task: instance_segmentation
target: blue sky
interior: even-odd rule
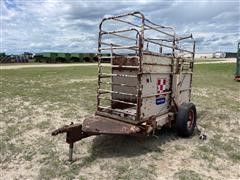
[[[197,44],[197,52],[232,51],[236,51],[237,41],[240,41],[240,4],[237,0],[221,1],[200,1],[192,1],[188,0],[176,1],[160,1],[142,0],[136,1],[132,0],[126,1],[105,1],[97,0],[92,1],[62,0],[1,0],[1,52],[12,53],[16,54],[26,51],[34,52],[49,51],[80,52],[96,52],[97,46],[98,24],[104,16],[112,15],[134,11],[140,11],[144,13],[146,17],[153,21],[163,25],[170,25],[176,27],[176,32],[181,35],[191,32],[195,37]]]

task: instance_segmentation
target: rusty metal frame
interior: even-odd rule
[[[129,68],[138,69],[137,80],[137,94],[136,113],[135,122],[142,122],[140,119],[141,110],[141,106],[143,98],[149,98],[147,97],[142,97],[141,85],[142,69],[143,64],[142,62],[143,54],[147,54],[161,56],[169,56],[162,53],[162,48],[167,48],[173,51],[169,57],[176,58],[176,51],[182,52],[190,54],[194,59],[195,49],[195,43],[193,40],[193,50],[185,49],[178,46],[179,42],[188,39],[193,39],[192,35],[181,37],[176,36],[175,29],[174,27],[159,25],[149,20],[140,12],[133,12],[115,16],[109,17],[102,20],[99,26],[98,52],[98,75],[97,98],[97,110],[96,114],[100,114],[97,112],[102,110],[99,109],[102,91],[101,86],[102,83],[101,78],[110,78],[114,76],[131,77],[136,77],[132,75],[106,74],[100,72],[102,67],[101,62],[102,51],[111,51],[111,60],[114,55],[113,51],[117,49],[127,50],[131,50],[135,51],[134,57],[137,57],[139,61],[139,66],[129,66],[125,68]],[[111,35],[116,37],[130,40],[135,41],[135,44],[131,46],[127,46],[122,44],[109,43],[102,40],[104,35]],[[131,26],[130,28],[115,30],[108,31],[103,29],[105,23],[115,21],[114,23],[124,23]],[[167,36],[167,38],[160,38],[144,37],[144,32],[150,30],[151,30],[157,33],[163,34]],[[152,51],[144,50],[144,43],[157,45],[161,49],[160,54]],[[141,24],[136,24],[124,19],[131,16],[135,17],[140,20]],[[123,35],[120,33],[134,31],[136,32],[136,38],[131,37]],[[133,96],[133,94],[129,94],[125,93],[104,90],[105,92],[110,93],[116,93],[128,95]],[[117,69],[118,66],[111,65],[110,67],[116,67]],[[174,74],[172,67],[172,72],[166,74]],[[168,64],[167,66],[173,66],[173,61],[172,64]],[[116,110],[110,108],[111,112]],[[167,41],[169,44],[162,43]],[[119,84],[120,86],[124,86],[124,84]],[[154,96],[157,94],[153,94],[149,96]],[[102,47],[103,45],[108,47]],[[171,93],[171,91],[167,93]],[[111,84],[111,82],[108,83]],[[111,117],[111,115],[108,116]]]
[[[195,42],[192,35],[188,36],[180,37],[177,36],[173,27],[159,25],[154,23],[149,20],[140,12],[133,12],[130,13],[104,18],[99,25],[98,44],[98,69],[97,92],[97,106],[95,116],[87,118],[84,120],[83,124],[73,124],[67,125],[52,132],[53,137],[54,136],[61,133],[67,133],[66,141],[69,145],[69,160],[72,161],[73,149],[73,144],[76,142],[93,135],[108,134],[112,134],[139,135],[144,136],[149,135],[154,132],[157,127],[157,118],[161,117],[163,118],[167,117],[167,121],[163,121],[171,126],[171,122],[175,114],[178,110],[178,105],[173,94],[173,74],[192,74],[193,70],[193,61],[195,53]],[[150,72],[153,74],[166,74],[170,75],[170,86],[168,91],[155,94],[142,95],[142,84],[141,79],[144,74],[148,74],[145,70],[143,73],[143,65],[153,65],[166,67],[167,66],[171,68],[170,72]],[[165,109],[149,117],[143,117],[140,119],[142,103],[143,99],[166,94],[169,95],[169,104]],[[170,57],[171,63],[166,64],[158,63],[143,63],[143,55],[149,55],[161,57]],[[131,28],[107,31],[103,29],[103,24],[112,21],[128,24]],[[109,35],[133,41],[134,45],[127,45],[115,43],[104,42],[102,36]],[[108,90],[101,87],[105,84],[110,85],[136,88],[136,94],[116,91],[112,89]],[[110,106],[103,106],[99,103],[102,100],[124,104],[131,107],[127,110],[115,109]],[[120,77],[137,78],[137,85],[112,82],[112,77]],[[133,102],[103,97],[101,95],[118,94],[136,98]],[[137,63],[134,61],[131,65],[113,64],[113,60],[120,57],[124,57],[128,60],[136,59]],[[137,75],[117,74],[112,72],[114,68],[133,70],[137,70]],[[165,34],[166,38],[145,37],[145,32],[150,30],[156,33]],[[191,43],[192,49],[185,48],[181,48],[180,42],[184,41],[191,39]],[[136,24],[126,20],[124,18],[133,16],[139,19],[140,23]],[[110,55],[111,65],[102,64],[102,60],[110,57],[105,55],[107,50]],[[190,96],[191,94],[192,75],[190,78],[190,87],[187,89],[178,89],[180,93],[186,91],[190,91]],[[120,34],[126,32],[135,32],[136,34],[134,38]],[[113,52],[116,50],[129,50],[134,53],[127,54]],[[159,47],[159,52],[149,50],[149,44]],[[103,73],[102,70],[105,67],[111,67],[111,73]],[[171,51],[170,55],[163,53],[163,48]],[[189,66],[190,71],[183,71],[184,64],[185,65]],[[104,82],[102,78],[110,78],[110,82]],[[144,51],[144,44],[147,43],[147,49]],[[123,116],[119,116],[114,113],[123,113]],[[180,57],[186,55],[190,55],[190,57]],[[130,110],[135,106],[135,111]]]

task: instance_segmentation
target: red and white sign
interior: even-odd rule
[[[163,93],[165,91],[166,87],[166,79],[157,79],[157,93]]]

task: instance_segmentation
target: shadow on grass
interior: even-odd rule
[[[91,148],[90,151],[90,156],[85,157],[80,159],[75,159],[75,161],[81,161],[81,166],[87,165],[97,159],[106,158],[122,157],[125,158],[130,157],[134,157],[145,154],[150,153],[159,153],[159,154],[163,153],[162,145],[168,142],[178,139],[180,137],[178,137],[174,128],[168,129],[170,128],[164,128],[161,130],[156,132],[154,136],[144,137],[139,137],[119,135],[103,135],[97,136],[93,139],[93,143]]]

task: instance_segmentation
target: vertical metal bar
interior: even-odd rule
[[[163,54],[163,47],[161,45],[159,48],[159,53],[162,54]],[[162,44],[162,41],[161,42]]]
[[[111,50],[110,57],[111,55],[111,60],[110,64],[113,65],[113,53],[112,44],[111,46]],[[111,76],[110,81],[110,83],[114,83],[113,82],[113,78],[115,77]],[[110,100],[111,99],[112,100],[114,95],[115,94],[111,94]],[[109,90],[113,91],[113,85],[111,84],[111,89]],[[111,74],[113,74],[113,69],[111,66]],[[113,106],[113,102],[111,101],[111,108]]]
[[[169,81],[170,85],[171,93],[169,96],[170,98],[170,102],[169,104],[171,107],[176,107],[175,101],[175,97],[173,95],[173,81],[174,75],[172,74],[170,74],[170,83]],[[171,68],[171,72],[175,73],[174,72],[174,68],[176,69],[176,67],[174,67],[174,63],[175,59],[176,59],[175,55],[175,51],[176,41],[175,30],[174,32],[174,37],[172,43],[172,44],[174,48],[172,50],[172,57],[171,64],[172,64]],[[174,111],[174,109],[172,108],[171,109]],[[177,63],[176,66],[178,66]],[[171,123],[168,124],[171,125]],[[176,89],[175,92],[176,94]]]
[[[195,40],[193,43],[193,57],[192,57],[194,61],[195,55]]]
[[[195,55],[195,40],[193,43],[193,51],[192,58],[193,62],[190,63],[192,63],[192,67],[191,72],[193,72],[194,61]],[[192,88],[191,89],[192,85],[192,76],[193,76],[191,73],[190,77],[191,75],[190,82],[190,88],[191,88],[189,92],[189,102],[191,100],[191,96]]]
[[[98,43],[98,75],[97,90],[97,95],[96,99],[97,97],[97,102],[96,107],[97,111],[100,104],[99,94],[99,90],[101,85],[100,81],[101,65],[101,58],[99,57],[101,53],[101,46],[102,30],[102,24],[104,21],[104,19],[103,19],[99,26],[99,30]]]
[[[175,52],[176,42],[176,38],[175,35],[173,40],[172,44],[173,42],[173,47],[172,52],[174,59],[175,57]]]
[[[139,42],[138,39],[139,33],[137,31],[136,36],[136,47],[139,46]],[[135,52],[135,56],[137,56],[138,51],[136,49]]]
[[[137,85],[137,105],[136,120],[139,121],[141,116],[142,97],[142,89],[141,85],[142,86],[141,82],[142,76],[142,67],[143,55],[144,39],[144,31],[145,19],[144,15],[141,14],[142,19],[142,23],[140,32],[139,37],[139,53],[138,51],[139,55],[139,69],[137,77],[138,80]]]
[[[69,161],[72,162],[73,160],[73,149],[74,143],[70,143],[69,146]]]

